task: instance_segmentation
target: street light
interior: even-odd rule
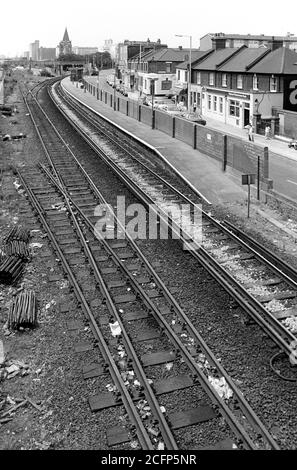
[[[188,85],[188,103],[187,108],[188,106],[188,111],[190,111],[191,103],[191,74],[192,50],[192,36],[190,35],[181,35],[177,34],[174,36],[179,37],[186,37],[190,39],[190,44],[189,61],[188,80],[187,79]]]
[[[155,81],[159,80],[157,79],[159,78],[151,78],[150,81],[151,79],[150,87],[151,87],[152,105],[152,128],[153,130],[155,126],[154,111],[154,99],[155,85]]]

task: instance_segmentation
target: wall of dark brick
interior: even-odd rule
[[[167,114],[161,111],[155,110],[155,128],[171,136],[172,136],[173,118]]]
[[[152,108],[147,106],[141,106],[141,122],[150,126],[151,126],[152,122]]]
[[[124,114],[127,114],[127,102],[128,100],[124,98],[119,98],[119,111]]]
[[[132,100],[129,100],[129,116],[137,120],[138,120],[138,103]]]
[[[193,137],[194,133],[193,128],[194,124],[193,123],[180,118],[175,117],[175,138],[184,142],[192,146],[193,146]]]
[[[197,126],[196,137],[196,149],[218,160],[222,161],[223,157],[223,145],[224,143],[223,134],[215,130],[206,129],[206,128],[200,125],[195,125]]]
[[[174,118],[170,115],[155,109],[155,128],[167,134],[172,136],[173,122],[175,120],[175,138],[184,142],[195,148],[199,151],[221,162],[223,167],[224,153],[224,141],[226,141],[226,166],[242,174],[253,173],[257,174],[258,154],[260,157],[260,168],[262,179],[269,177],[268,172],[268,157],[264,158],[264,149],[248,141],[229,135],[225,136],[222,132],[193,123],[177,117]],[[152,108],[145,106],[141,106],[135,101],[122,98],[118,98],[119,107],[119,111],[126,114],[127,110],[127,100],[129,103],[128,108],[129,116],[135,119],[139,119],[139,108],[141,115],[141,122],[151,127],[152,123]],[[294,131],[297,138],[297,116],[295,113],[285,112],[285,128],[287,133],[290,127]],[[105,92],[101,94],[104,102],[106,100],[109,105],[113,94]],[[196,138],[194,143],[195,129],[196,127]]]

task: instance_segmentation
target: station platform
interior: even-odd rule
[[[156,129],[152,129],[148,126],[115,110],[107,104],[97,99],[87,91],[78,87],[68,77],[62,80],[62,87],[75,98],[83,103],[102,116],[111,121],[120,128],[157,151],[160,155],[169,165],[174,167],[177,172],[209,202],[213,204],[242,203],[246,200],[246,191],[234,181],[232,176],[222,171],[221,167],[221,163],[202,153],[194,149],[189,145],[171,137],[168,135]]]

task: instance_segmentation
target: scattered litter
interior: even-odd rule
[[[65,203],[57,203],[50,206],[52,207],[50,208],[58,210],[59,211],[65,211],[67,210],[64,204]]]
[[[164,450],[165,448],[164,443],[163,442],[159,442],[157,448],[157,450]]]
[[[119,336],[121,333],[121,329],[119,324],[117,320],[116,322],[112,323],[109,323],[109,324],[111,331],[112,334],[115,338],[115,336]]]
[[[131,440],[130,445],[132,449],[136,449],[138,446],[138,442],[136,441],[132,441]]]
[[[164,406],[160,406],[160,411],[164,414],[166,412],[166,408]]]
[[[109,392],[115,392],[117,390],[116,386],[111,384],[107,384],[106,387]]]
[[[170,363],[166,363],[165,368],[169,371],[172,369],[173,365],[173,364],[171,361]]]
[[[34,243],[30,243],[30,248],[40,248],[44,245],[43,244],[35,242]]]
[[[16,371],[19,371],[19,367],[16,365],[14,364],[8,367],[6,367],[6,372],[7,370],[8,374],[11,374]]]
[[[60,289],[64,289],[69,287],[69,283],[68,280],[62,279],[64,280],[62,280],[58,282],[57,283]]]
[[[53,300],[50,301],[50,302],[46,304],[45,309],[48,310],[51,306],[56,304],[57,303]]]
[[[297,333],[297,318],[292,316],[291,316],[282,321],[283,325],[290,331],[293,333]]]
[[[227,400],[233,396],[233,392],[232,390],[227,383],[225,377],[221,377],[220,379],[215,378],[211,376],[208,376],[208,380],[211,384],[220,397]]]

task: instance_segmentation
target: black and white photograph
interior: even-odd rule
[[[295,0],[285,0],[280,4],[213,0],[102,2],[16,0],[1,4],[0,48],[0,460],[32,463],[26,455],[61,462],[55,451],[67,451],[68,465],[119,465],[129,468],[151,465],[201,466],[256,463],[264,451],[267,464],[297,448],[297,11]],[[30,454],[17,451],[48,451]]]

